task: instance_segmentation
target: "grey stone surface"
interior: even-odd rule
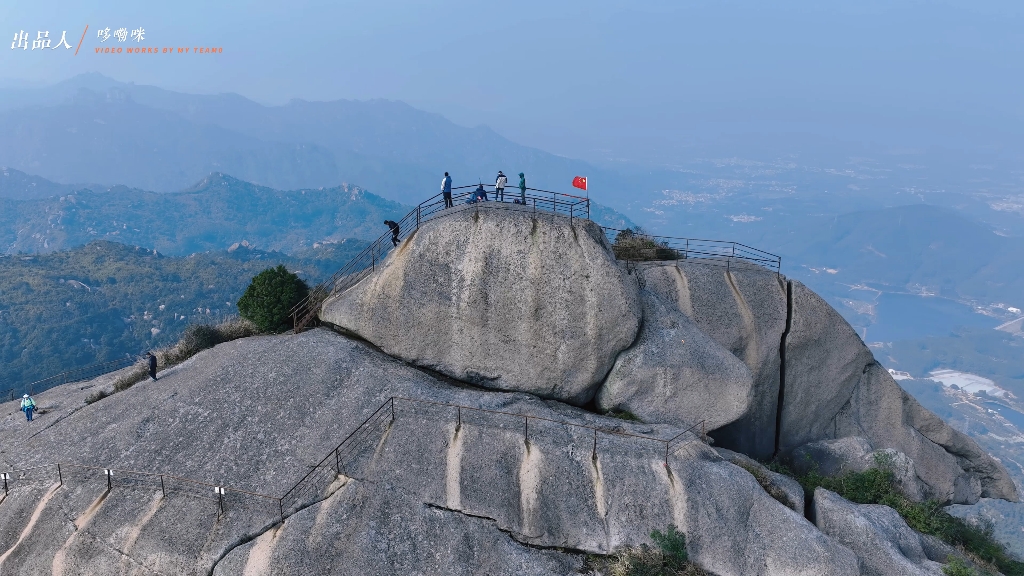
[[[620,354],[596,398],[598,408],[606,411],[614,409],[628,411],[646,421],[671,423],[686,427],[704,422],[707,430],[714,430],[740,419],[751,410],[754,388],[751,374],[746,365],[700,330],[688,317],[664,303],[660,296],[643,289],[641,295],[644,320],[637,342]]]
[[[792,307],[791,330],[787,337],[786,354],[784,402],[782,409],[782,428],[780,432],[780,450],[787,451],[808,443],[840,436],[835,433],[834,418],[849,401],[866,368],[874,362],[873,355],[850,325],[826,302],[800,282],[792,281]]]
[[[425,224],[391,253],[377,271],[348,290],[329,299],[322,307],[320,318],[359,335],[391,355],[477,385],[495,389],[523,391],[580,405],[591,400],[619,352],[633,343],[641,320],[635,281],[620,273],[601,229],[590,221],[577,219],[572,226],[567,219],[487,203],[456,209],[455,214]]]
[[[939,576],[943,574],[941,565],[929,559],[922,544],[921,535],[909,528],[894,509],[880,505],[857,505],[825,489],[819,488],[815,491],[813,503],[816,525],[826,534],[855,552],[860,560],[861,574],[867,576]]]
[[[913,461],[906,455],[894,449],[872,450],[871,444],[864,437],[845,437],[838,439],[821,441],[807,444],[793,451],[788,460],[793,470],[801,474],[814,470],[826,476],[837,476],[845,473],[862,472],[872,468],[884,468],[893,472],[897,484],[902,492],[911,499],[918,501],[926,499],[931,493],[931,488],[918,476]]]
[[[870,441],[874,449],[892,449],[903,453],[913,461],[916,473],[926,486],[927,497],[953,503],[973,503],[983,496],[1017,500],[1017,491],[1006,470],[996,461],[962,433],[957,432],[926,410],[894,381],[885,369],[876,363],[870,363],[863,371],[848,402],[834,418],[833,429],[836,436],[863,436]],[[923,421],[944,431],[942,435],[929,431],[941,444],[932,440],[914,425]]]
[[[862,471],[861,463],[872,451],[871,443],[861,437],[852,436],[837,439],[820,441],[806,444],[793,451],[788,459],[793,470],[803,475],[815,469],[824,476],[834,476],[847,472],[857,472]]]
[[[358,458],[345,465],[346,476],[325,487],[318,501],[292,515],[278,528],[275,506],[229,494],[226,514],[220,517],[214,494],[161,492],[158,485],[117,486],[108,494],[102,473],[64,472],[64,486],[54,489],[54,477],[17,485],[0,509],[0,568],[5,573],[108,574],[470,573],[476,562],[485,572],[535,574],[570,573],[579,556],[557,551],[557,547],[603,553],[648,541],[650,530],[674,524],[687,533],[691,557],[718,575],[856,574],[856,560],[849,550],[832,542],[802,517],[765,494],[752,477],[691,436],[665,465],[663,444],[607,432],[598,433],[595,458],[592,429],[534,419],[527,433],[520,418],[464,410],[459,427],[456,409],[399,401],[393,424],[366,438]],[[170,473],[216,484],[275,495],[280,494],[390,395],[467,405],[664,438],[678,434],[679,427],[622,422],[524,394],[481,391],[450,386],[361,344],[320,329],[293,336],[249,338],[217,346],[166,372],[158,382],[145,382],[48,424],[35,436],[23,436],[29,425],[0,428],[0,446],[21,434],[22,447],[38,459]]]
[[[774,472],[759,462],[743,454],[723,448],[715,448],[719,455],[728,461],[749,471],[755,471],[764,480],[758,480],[768,483],[766,490],[776,490],[782,494],[786,501],[782,503],[799,514],[803,515],[805,511],[805,496],[803,488],[798,481],[788,476]]]
[[[692,320],[699,329],[745,364],[754,379],[749,408],[742,417],[714,432],[717,444],[760,458],[767,458],[773,454],[780,371],[780,341],[786,325],[787,308],[786,295],[781,279],[774,272],[755,266],[729,269],[696,261],[654,262],[641,264],[639,271],[647,289],[657,294]]]
[[[847,437],[865,437],[873,450],[890,449],[903,453],[912,460],[916,473],[926,485],[927,496],[956,503],[971,503],[984,496],[1017,500],[1017,491],[1005,468],[963,434],[955,431],[906,393],[874,359],[872,354],[845,320],[820,297],[798,282],[792,281],[792,328],[787,338],[784,400],[781,419],[780,448],[783,455],[810,442]]]

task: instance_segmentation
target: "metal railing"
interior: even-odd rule
[[[217,504],[220,516],[233,506],[252,508],[250,501],[258,501],[269,513],[283,521],[284,513],[280,498],[254,492],[204,482],[173,475],[114,468],[107,468],[66,463],[56,463],[34,467],[0,472],[4,500],[16,487],[54,483],[58,486],[91,484],[105,486],[106,491],[129,488],[159,491],[163,497],[173,494],[187,495],[189,499],[203,500]]]
[[[392,233],[388,231],[380,236],[328,279],[313,288],[308,296],[290,310],[295,332],[300,332],[314,321],[324,300],[331,295],[342,291],[356,284],[367,275],[373,272],[395,246]],[[590,218],[590,202],[588,198],[540,189],[528,188],[524,192],[518,188],[506,188],[503,199],[495,198],[494,185],[478,185],[483,187],[487,197],[487,205],[492,206],[506,204],[535,212],[539,211],[569,218],[570,223],[576,218]],[[442,194],[437,194],[417,206],[397,222],[399,226],[398,242],[406,239],[424,223],[439,217],[461,212],[457,210],[446,210],[447,204]],[[452,208],[460,205],[471,204],[476,194],[477,185],[452,188]]]
[[[40,485],[56,483],[58,487],[89,484],[102,487],[108,491],[116,489],[137,489],[159,491],[164,498],[175,494],[188,496],[191,501],[206,501],[217,506],[219,517],[232,508],[257,506],[281,522],[290,515],[322,499],[331,485],[341,476],[355,477],[351,470],[364,450],[379,443],[384,434],[402,413],[401,405],[445,409],[457,428],[462,428],[464,415],[475,413],[503,419],[516,424],[521,423],[524,442],[530,442],[532,421],[534,438],[539,436],[536,423],[550,423],[592,432],[592,458],[597,459],[600,435],[608,435],[657,444],[667,467],[671,456],[680,450],[694,437],[705,443],[710,443],[702,421],[668,439],[610,428],[565,421],[522,413],[509,412],[427,400],[392,396],[381,405],[280,497],[204,482],[167,474],[65,463],[58,463],[0,472],[4,501],[12,489],[22,486]]]
[[[114,360],[68,370],[46,378],[32,382],[23,386],[7,389],[0,393],[0,401],[13,401],[23,389],[25,394],[32,395],[60,385],[88,380],[130,366],[139,360],[131,356]]]
[[[706,443],[712,443],[706,432],[704,419],[669,439],[622,431],[617,429],[594,426],[527,414],[502,411],[434,401],[395,396],[387,400],[334,449],[321,460],[282,497],[283,508],[287,514],[299,509],[320,498],[326,489],[340,475],[350,475],[347,468],[366,446],[359,443],[369,438],[377,438],[372,434],[378,431],[382,434],[401,414],[401,404],[442,408],[449,411],[448,415],[458,428],[462,427],[464,414],[476,413],[504,419],[516,424],[521,423],[524,442],[530,442],[531,422],[551,423],[566,427],[586,430],[592,433],[592,458],[597,459],[600,434],[611,435],[656,444],[663,455],[664,465],[668,467],[670,458],[687,444],[691,435]],[[538,434],[534,425],[534,436]]]
[[[781,274],[781,257],[776,255],[738,242],[650,235],[633,231],[602,227],[612,246],[617,259],[633,262],[645,261],[698,260],[702,263],[723,266],[730,269],[736,265],[746,265],[753,264]]]

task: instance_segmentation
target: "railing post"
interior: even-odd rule
[[[163,475],[160,475],[160,479],[161,487],[162,497],[166,498],[166,493],[164,479]]]
[[[224,513],[224,488],[220,487],[215,487],[215,491],[218,495],[218,499],[221,517]]]
[[[61,471],[60,463],[57,463],[57,467],[59,482],[59,486],[63,486],[62,472]]]
[[[416,229],[418,230],[420,223],[421,208],[419,204],[416,209]]]
[[[524,420],[525,424],[524,431],[524,437],[525,443],[529,444],[528,436],[529,428],[528,430],[529,417],[525,415]]]
[[[339,451],[336,447],[335,451],[336,463],[336,470],[337,474],[341,475],[340,462],[340,456]]]
[[[668,461],[669,451],[669,443],[667,440],[665,443],[665,459],[664,461],[666,469],[670,468],[669,467]]]
[[[596,461],[597,459],[596,451],[597,439],[597,430],[595,429],[594,428],[593,443],[592,459]]]
[[[390,400],[391,404],[391,421],[394,422],[396,417],[395,416],[395,399],[393,395]]]
[[[112,482],[111,478],[112,476],[112,470],[110,469],[104,469],[107,479],[107,484],[108,490],[112,490]]]
[[[278,497],[279,507],[279,511],[282,524],[284,522],[283,503],[283,499],[279,498]]]
[[[4,472],[1,476],[2,476],[4,484],[4,488],[5,498],[8,494],[8,474]]]
[[[534,217],[536,217],[536,198],[532,198],[533,203],[533,207]]]
[[[573,224],[573,219],[574,205],[570,205],[570,226],[574,225]]]
[[[688,249],[689,239],[686,239],[685,249],[684,254],[684,260],[688,258]]]
[[[461,429],[461,406],[457,406],[457,430]]]

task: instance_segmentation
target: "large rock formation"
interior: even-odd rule
[[[375,273],[322,307],[320,318],[373,342],[388,354],[479,386],[523,391],[580,405],[590,401],[619,353],[635,339],[641,316],[635,282],[619,273],[601,229],[589,220],[577,220],[574,226],[553,215],[537,216],[530,210],[518,210],[507,204],[501,208],[470,206],[454,208],[451,214],[422,226],[388,257]]]
[[[468,208],[426,224],[387,258],[374,274],[324,303],[320,318],[372,342],[390,354],[476,385],[531,393],[583,406],[593,398],[598,409],[628,411],[645,421],[690,426],[704,422],[719,445],[758,458],[785,457],[807,443],[850,437],[862,438],[872,451],[887,449],[908,457],[923,489],[920,496],[970,504],[982,497],[1016,499],[1016,489],[1003,467],[970,440],[921,407],[878,364],[854,330],[830,305],[800,283],[751,264],[720,266],[700,260],[643,263],[628,268],[615,265],[606,240],[593,224],[485,205]]]
[[[583,569],[585,556],[650,543],[650,531],[674,526],[686,534],[689,556],[715,576],[933,574],[948,549],[915,534],[885,509],[858,507],[819,490],[809,506],[795,482],[767,470],[748,456],[808,454],[840,472],[881,454],[897,462],[901,481],[925,495],[966,502],[983,495],[1014,499],[1016,492],[1000,464],[905,395],[835,311],[800,284],[754,266],[724,268],[693,261],[620,266],[595,225],[494,206],[473,206],[425,224],[358,284],[324,302],[322,319],[376,346],[322,328],[295,335],[249,338],[217,346],[137,386],[86,406],[84,395],[111,386],[111,377],[39,394],[40,418],[27,424],[12,402],[0,405],[0,468],[32,468],[12,474],[9,493],[0,503],[0,573],[245,575],[374,574],[572,574]],[[702,419],[724,449],[712,449],[690,428]],[[599,414],[604,409],[628,410],[643,421],[631,422]]]
[[[635,344],[620,354],[597,397],[597,406],[604,410],[621,410],[640,415],[646,420],[671,423],[686,427],[701,420],[710,431],[737,421],[750,412],[754,396],[754,384],[750,371],[744,363],[698,328],[696,324],[681,312],[668,305],[653,292],[644,289],[640,294],[643,305],[644,325]]]
[[[130,389],[86,407],[79,386],[71,385],[39,395],[38,403],[49,411],[30,425],[19,419],[12,403],[4,404],[0,440],[7,466],[31,452],[34,462],[64,461],[62,486],[53,470],[40,472],[33,483],[20,479],[0,506],[0,573],[97,574],[504,574],[568,574],[582,569],[582,552],[607,553],[626,545],[648,542],[650,530],[674,525],[687,534],[691,557],[717,575],[856,575],[857,557],[764,492],[754,478],[691,435],[675,446],[666,466],[663,444],[614,432],[670,439],[679,427],[623,422],[524,394],[481,391],[451,386],[362,344],[321,329],[294,336],[256,337],[221,345]],[[358,457],[342,463],[346,475],[334,477],[280,523],[276,503],[229,493],[223,517],[214,494],[180,493],[184,485],[168,476],[166,496],[158,483],[107,486],[103,473],[81,474],[67,463],[161,472],[278,497],[391,395],[536,416],[526,431],[520,418],[447,407],[397,400],[394,421],[364,438]]]

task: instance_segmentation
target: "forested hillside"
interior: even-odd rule
[[[195,254],[185,257],[168,257],[151,250],[100,240],[80,248],[41,255],[17,255],[0,257],[0,389],[17,385],[76,367],[140,352],[175,341],[188,324],[213,322],[238,313],[235,304],[254,275],[265,268],[282,263],[311,284],[331,274],[366,245],[358,239],[304,251],[300,257],[239,247],[234,250]]]

